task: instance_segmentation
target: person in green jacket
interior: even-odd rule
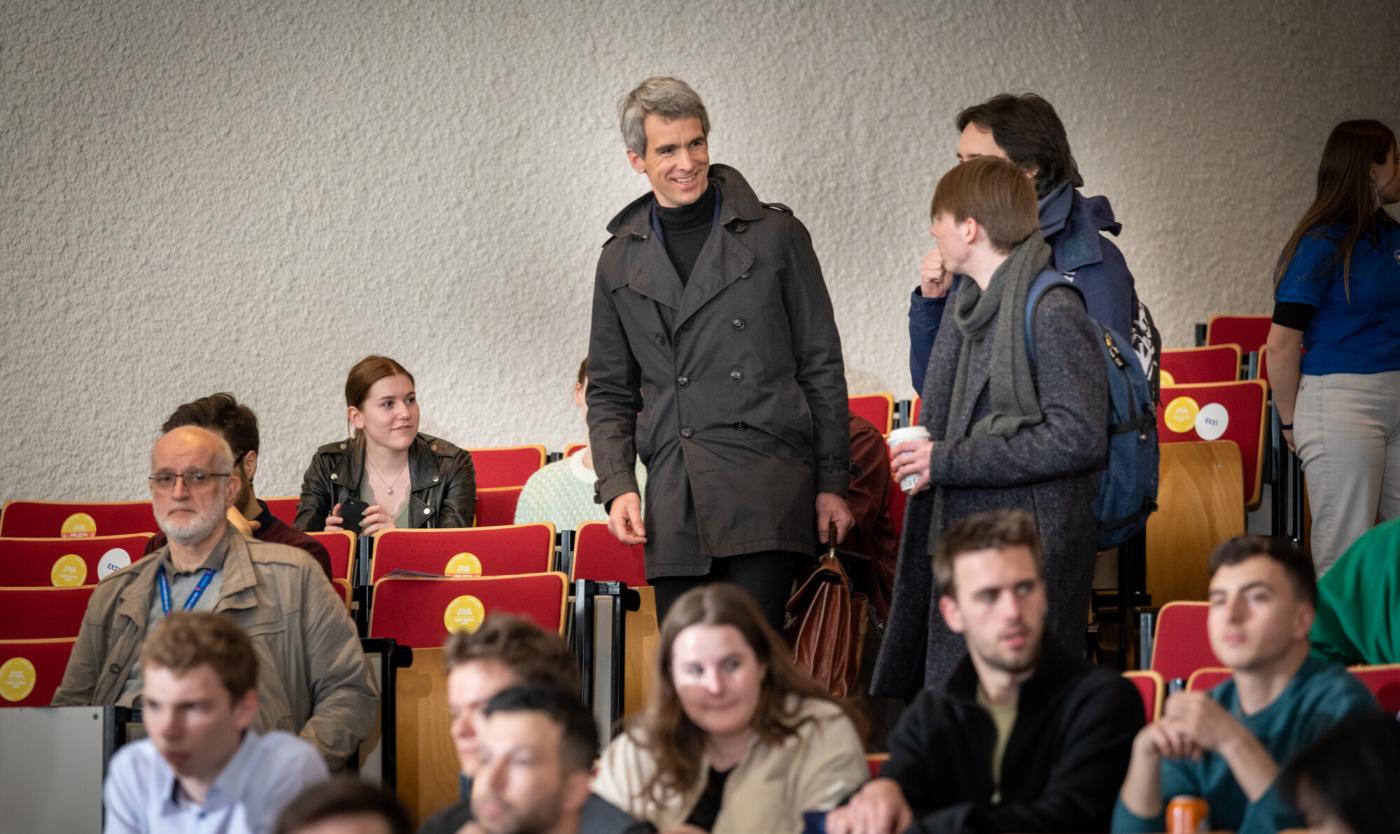
[[[1366,664],[1370,665],[1400,662],[1400,619],[1393,615],[1400,598],[1400,517],[1378,525],[1355,541],[1318,581],[1318,608],[1310,638],[1314,655],[1345,665]]]
[[[1370,691],[1342,667],[1309,655],[1308,637],[1318,602],[1313,561],[1288,543],[1255,536],[1240,536],[1222,543],[1210,556],[1208,633],[1212,650],[1232,672],[1231,678],[1208,692],[1182,692],[1169,697],[1161,718],[1144,728],[1135,739],[1132,757],[1113,817],[1113,832],[1156,832],[1164,830],[1164,806],[1174,795],[1201,797],[1209,803],[1209,828],[1257,834],[1303,825],[1301,814],[1285,801],[1277,784],[1279,771],[1299,752],[1349,714],[1378,710]]]

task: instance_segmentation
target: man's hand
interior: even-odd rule
[[[1158,766],[1162,758],[1195,758],[1199,756],[1200,747],[1178,729],[1158,719],[1142,728],[1134,739],[1133,756],[1135,761],[1140,758],[1146,764]]]
[[[1220,751],[1223,746],[1248,731],[1205,692],[1180,692],[1167,699],[1161,722],[1180,737],[1187,740],[1200,750]]]
[[[228,507],[226,514],[228,520],[239,532],[243,537],[250,540],[255,539],[255,533],[260,527],[259,521],[247,519],[237,507]]]
[[[877,778],[864,785],[847,804],[828,813],[825,821],[827,834],[897,834],[910,826],[913,820],[912,810],[908,804],[898,784],[893,779]]]
[[[952,282],[952,276],[944,270],[943,257],[937,243],[923,258],[920,265],[920,294],[926,298],[939,298],[946,295]]]
[[[622,543],[628,545],[644,544],[647,540],[645,527],[642,519],[641,500],[637,492],[628,492],[613,498],[609,512],[608,525],[610,532]]]
[[[821,492],[816,495],[816,521],[818,538],[822,544],[829,545],[829,527],[834,524],[836,528],[836,544],[842,542],[855,521],[843,496]]]
[[[930,440],[911,440],[897,445],[890,450],[891,467],[894,481],[899,485],[907,476],[917,475],[919,479],[909,494],[915,494],[929,487],[930,481],[930,467],[931,453],[934,443]]]

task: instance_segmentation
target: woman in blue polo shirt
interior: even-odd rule
[[[1297,451],[1306,477],[1313,521],[1311,541],[1313,559],[1320,575],[1349,544],[1380,520],[1400,516],[1400,225],[1381,207],[1400,200],[1400,177],[1394,131],[1378,121],[1359,120],[1340,123],[1328,137],[1318,172],[1316,197],[1285,245],[1275,270],[1275,307],[1267,343],[1269,374],[1286,441]]]

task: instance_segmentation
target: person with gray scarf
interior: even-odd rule
[[[945,258],[946,274],[967,274],[947,308],[929,359],[920,421],[932,439],[902,443],[891,452],[895,481],[919,475],[907,506],[896,573],[891,614],[872,680],[872,694],[908,698],[924,687],[941,685],[963,654],[963,639],[949,630],[931,602],[938,596],[929,562],[947,525],[958,518],[993,509],[1021,509],[1033,514],[1044,544],[1045,577],[1049,599],[1048,636],[1073,653],[1082,650],[1094,557],[1096,476],[1106,463],[1108,394],[1094,326],[1079,295],[1067,286],[1046,290],[1034,312],[1033,331],[1037,359],[1033,367],[1026,347],[1026,305],[1030,283],[1048,265],[1050,249],[1039,232],[1034,189],[1028,179],[1006,160],[978,157],[951,170],[938,182],[931,209],[932,229]]]

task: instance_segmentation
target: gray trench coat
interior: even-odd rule
[[[720,193],[720,215],[685,285],[651,226],[652,195],[635,200],[611,221],[596,273],[589,354],[588,421],[600,502],[637,490],[633,458],[639,455],[648,472],[645,508],[647,574],[649,578],[704,575],[713,558],[770,550],[815,553],[815,495],[819,491],[845,495],[848,481],[848,407],[840,342],[828,293],[806,228],[783,206],[761,203],[737,170],[714,164],[708,174]]]

